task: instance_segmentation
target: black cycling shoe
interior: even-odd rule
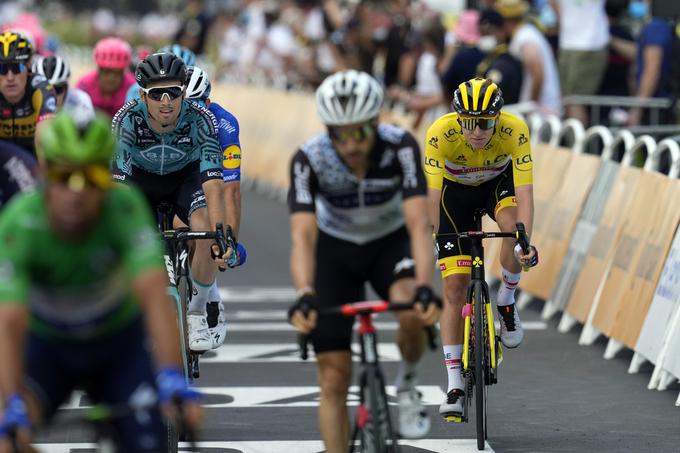
[[[206,306],[208,328],[212,328],[216,327],[218,323],[219,313],[220,312],[219,307],[220,302],[208,302]]]

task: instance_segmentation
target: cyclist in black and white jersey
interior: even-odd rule
[[[289,311],[289,320],[302,333],[309,334],[316,353],[321,393],[319,415],[321,434],[328,452],[346,451],[349,433],[346,399],[351,377],[351,358],[350,349],[353,320],[339,316],[318,317],[315,308],[364,300],[364,285],[368,281],[381,298],[395,302],[419,301],[416,310],[399,312],[400,327],[398,341],[402,359],[397,378],[400,435],[417,439],[428,434],[430,424],[415,387],[419,360],[424,351],[426,342],[423,326],[434,322],[438,316],[437,299],[430,286],[434,260],[426,197],[427,192],[419,148],[411,134],[398,127],[377,122],[384,95],[379,83],[365,72],[347,71],[330,76],[318,88],[316,98],[319,115],[329,131],[315,137],[301,147],[292,160],[289,199],[292,239],[291,270],[299,298]]]
[[[25,192],[34,189],[36,182],[37,162],[34,156],[30,154],[22,148],[10,142],[0,140],[0,210],[15,195],[20,192]]]

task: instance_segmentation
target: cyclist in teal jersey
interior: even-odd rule
[[[114,118],[112,126],[118,141],[117,155],[114,164],[114,179],[121,182],[132,183],[140,188],[154,208],[163,203],[171,204],[180,220],[195,230],[213,230],[217,223],[226,223],[223,184],[222,151],[219,146],[216,120],[212,113],[199,104],[186,100],[186,66],[180,58],[170,53],[157,53],[149,56],[137,66],[136,78],[142,90],[142,97],[126,104]],[[216,267],[210,258],[210,244],[206,241],[197,241],[191,267],[194,293],[188,305],[187,319],[189,346],[194,351],[200,352],[212,349],[213,343],[207,319],[206,305],[208,301],[210,289],[215,279]],[[230,249],[225,256],[216,258],[224,264],[225,257],[231,254]]]
[[[12,431],[24,445],[30,441],[30,428],[48,421],[75,388],[83,388],[94,402],[114,406],[132,403],[145,395],[157,393],[166,415],[176,414],[173,403],[180,400],[188,425],[197,429],[202,415],[197,393],[186,384],[181,368],[178,336],[172,302],[166,292],[167,277],[162,261],[162,247],[149,209],[142,195],[134,188],[112,184],[108,166],[115,144],[106,120],[98,118],[80,128],[67,113],[61,113],[39,126],[36,142],[43,180],[39,190],[15,197],[0,213],[0,353],[3,363],[0,369],[0,401],[4,411],[0,417],[0,451],[9,451],[8,437]],[[165,451],[167,439],[160,411],[153,407],[146,417],[127,416],[113,422],[120,439],[119,451],[150,452]]]

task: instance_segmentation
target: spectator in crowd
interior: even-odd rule
[[[642,22],[643,26],[635,45],[620,38],[612,37],[611,42],[612,47],[623,55],[635,61],[635,87],[634,94],[639,97],[665,97],[670,95],[668,88],[671,71],[671,63],[673,32],[669,23],[663,19],[652,16],[649,1],[635,0],[629,4],[629,13],[633,19]],[[632,127],[648,122],[647,118],[643,116],[643,110],[639,107],[630,109],[627,124]],[[662,122],[666,122],[666,118],[661,118]]]
[[[416,69],[415,84],[412,90],[406,90],[398,86],[393,86],[389,94],[391,98],[399,100],[405,104],[409,110],[415,113],[416,117],[412,128],[417,129],[427,111],[443,103],[444,98],[442,88],[437,70],[437,63],[443,52],[445,31],[439,20],[434,20],[423,34],[422,52],[419,57]],[[438,116],[444,112],[438,112]]]
[[[607,66],[597,95],[618,96],[630,96],[631,86],[629,76],[634,59],[616,50],[615,46],[610,43]],[[635,41],[628,26],[622,22],[622,18],[627,11],[629,0],[607,0],[605,6],[609,24],[609,30],[612,40],[619,39],[629,46],[634,45]],[[618,126],[625,125],[627,113],[620,108],[611,109],[603,107],[599,122]]]
[[[203,0],[188,0],[186,4],[184,21],[176,35],[174,41],[187,48],[198,55],[203,54],[206,40],[206,35],[211,24],[210,18],[205,9]]]
[[[454,92],[459,84],[475,77],[477,65],[481,62],[485,55],[477,46],[477,42],[480,38],[479,27],[479,11],[473,10],[466,10],[461,14],[453,31],[453,35],[455,42],[455,52],[453,57],[443,71],[442,76],[442,84],[447,96],[447,102],[451,101]]]
[[[477,67],[477,75],[491,80],[499,86],[503,94],[503,98],[506,104],[515,104],[519,102],[522,85],[522,63],[509,53],[508,36],[504,26],[504,19],[498,12],[492,9],[486,9],[481,13],[479,25],[480,29],[480,38],[478,42],[478,48],[486,54],[484,58]]]
[[[560,95],[559,75],[556,62],[552,51],[544,35],[532,24],[525,19],[529,9],[529,3],[524,0],[497,0],[495,8],[504,18],[506,30],[511,37],[510,44],[510,53],[522,62],[523,68],[523,83],[519,102],[532,101],[537,103],[540,110],[545,113],[560,114],[562,109]]]
[[[412,85],[415,68],[417,61],[416,50],[418,35],[413,25],[409,5],[409,1],[395,0],[391,26],[386,41],[386,49],[384,75],[384,82],[385,86],[390,87],[397,85],[406,88]],[[407,69],[405,64],[408,60],[409,64]]]
[[[578,95],[595,95],[599,87],[606,68],[608,50],[607,45],[609,41],[608,22],[605,12],[605,0],[585,0],[581,1],[565,0],[549,0],[559,19],[559,51],[558,55],[560,82],[563,96]],[[584,105],[576,104],[567,104],[566,109],[566,116],[580,120],[585,126],[589,123],[587,110]]]

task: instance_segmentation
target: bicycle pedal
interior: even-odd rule
[[[463,420],[462,416],[452,415],[446,415],[442,417],[448,422],[462,423],[464,421]]]

